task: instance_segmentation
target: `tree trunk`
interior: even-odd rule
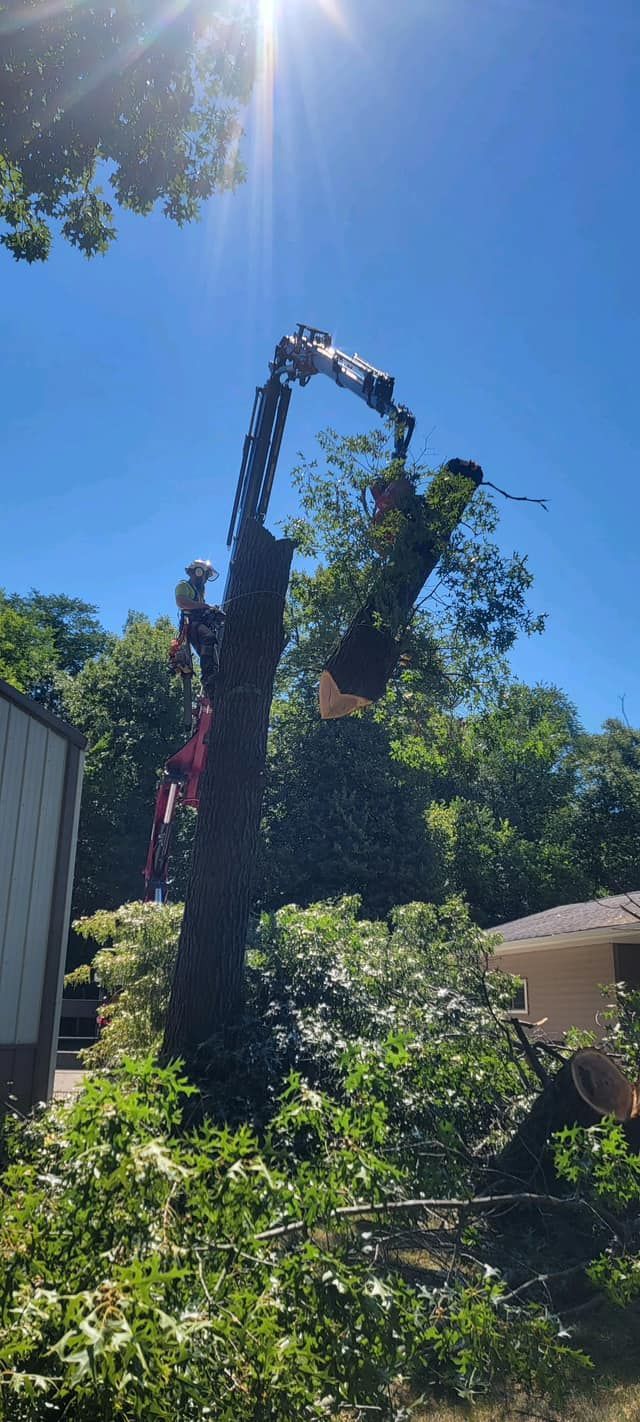
[[[227,616],[215,696],[207,766],[203,778],[197,826],[164,1042],[165,1059],[180,1056],[192,1062],[201,1044],[238,1023],[242,1012],[245,950],[253,870],[259,829],[268,728],[274,677],[284,645],[283,614],[293,550],[290,540],[277,540],[253,520],[246,527],[237,553],[225,608]]]
[[[483,476],[480,466],[469,461],[453,460],[433,478],[425,497],[415,495],[395,516],[402,520],[392,553],[372,593],[355,617],[337,647],[327,659],[320,683],[320,708],[323,719],[336,719],[378,699],[384,691],[402,650],[402,638],[421,590],[442,556],[451,537]]]
[[[493,1169],[497,1176],[499,1189],[509,1190],[525,1187],[529,1190],[546,1190],[553,1179],[553,1170],[547,1149],[551,1135],[565,1126],[592,1126],[608,1115],[628,1124],[632,1143],[637,1111],[634,1088],[615,1063],[601,1051],[589,1048],[579,1051],[565,1063],[537,1098],[515,1134],[494,1162]]]

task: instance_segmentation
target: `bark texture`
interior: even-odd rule
[[[336,718],[379,698],[384,691],[402,650],[402,637],[422,588],[440,560],[452,535],[483,476],[480,466],[469,461],[453,460],[433,478],[426,496],[414,496],[402,510],[402,523],[390,557],[369,597],[326,662],[320,696],[321,712],[324,719]]]
[[[283,614],[293,548],[289,540],[277,540],[253,520],[247,525],[237,554],[225,609],[227,616],[214,699],[208,761],[202,784],[198,820],[164,1043],[164,1058],[184,1057],[190,1063],[206,1040],[237,1024],[242,1012],[245,951],[253,871],[259,830],[268,727],[274,677],[284,645]]]

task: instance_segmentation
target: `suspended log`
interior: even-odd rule
[[[454,459],[435,475],[426,494],[422,497],[411,490],[390,516],[401,523],[391,554],[369,598],[356,615],[339,643],[326,662],[319,686],[320,713],[323,719],[337,719],[373,702],[382,695],[401,654],[403,636],[422,588],[440,560],[483,476],[480,466],[470,461]]]
[[[492,1173],[497,1175],[497,1185],[492,1184],[492,1189],[511,1190],[515,1187],[524,1187],[529,1190],[545,1189],[552,1183],[553,1171],[547,1146],[552,1135],[566,1126],[592,1127],[608,1115],[625,1124],[629,1143],[635,1149],[638,1127],[638,1102],[636,1090],[613,1060],[599,1049],[587,1048],[579,1051],[565,1063],[536,1099],[527,1115],[512,1138],[494,1161]]]

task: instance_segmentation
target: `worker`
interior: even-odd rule
[[[375,510],[372,521],[376,525],[382,522],[390,510],[395,509],[405,511],[415,495],[414,485],[404,471],[400,476],[389,482],[377,478],[370,486],[375,505]]]
[[[178,583],[175,590],[176,603],[181,613],[181,627],[185,632],[189,642],[200,658],[203,688],[211,701],[219,665],[219,631],[225,616],[220,607],[208,604],[205,599],[206,582],[215,580],[219,576],[208,559],[194,559],[185,569],[189,579]]]

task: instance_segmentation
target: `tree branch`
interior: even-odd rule
[[[544,1088],[549,1084],[550,1076],[540,1061],[534,1045],[527,1036],[522,1022],[515,1018],[511,1018],[510,1021],[522,1048],[524,1055]]]
[[[526,502],[538,505],[543,508],[545,512],[548,512],[548,497],[537,498],[526,496],[517,496],[510,493],[489,480],[483,480],[483,487],[487,488],[492,488],[502,496],[511,501]]]
[[[591,1260],[585,1260],[580,1263],[562,1270],[536,1275],[520,1285],[509,1293],[502,1296],[501,1303],[506,1304],[521,1296],[525,1292],[537,1285],[547,1285],[548,1283],[569,1278],[586,1270]]]
[[[337,1208],[330,1218],[366,1218],[369,1214],[414,1213],[426,1210],[446,1212],[455,1211],[482,1212],[486,1210],[507,1205],[528,1204],[545,1205],[553,1209],[591,1208],[588,1201],[576,1196],[562,1197],[532,1192],[521,1192],[471,1197],[429,1198],[410,1199],[401,1201],[365,1202]],[[255,1236],[255,1240],[262,1242],[302,1232],[307,1226],[305,1221],[297,1220],[278,1225]],[[327,1223],[326,1219],[314,1222],[314,1228],[318,1228]]]

